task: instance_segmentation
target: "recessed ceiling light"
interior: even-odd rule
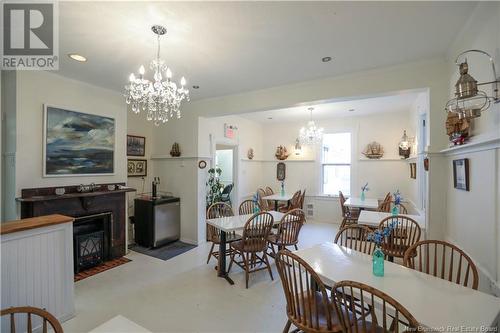
[[[83,56],[78,54],[72,53],[73,54],[68,54],[69,57],[74,60],[80,62],[86,62],[87,60],[87,58]]]
[[[355,109],[350,109],[347,111],[351,112],[355,111]]]
[[[324,57],[321,59],[323,63],[324,62],[328,62],[332,60],[332,57],[328,56],[327,56],[325,57]]]
[[[192,88],[194,89],[198,89],[201,87],[198,85],[193,85]]]

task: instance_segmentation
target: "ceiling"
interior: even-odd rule
[[[241,114],[237,115],[247,119],[266,124],[272,123],[295,122],[306,122],[310,117],[309,107],[314,107],[312,115],[314,120],[329,119],[340,117],[352,117],[394,112],[409,112],[419,95],[425,93],[416,91],[414,92],[404,92],[394,95],[371,97],[366,98],[337,101],[319,104],[315,104],[285,108],[281,109]]]
[[[188,79],[188,86],[199,85],[200,89],[191,91],[191,99],[198,99],[226,95],[379,67],[443,56],[476,3],[470,2],[118,2],[82,2],[59,2],[60,62],[59,74],[121,92],[132,70],[137,72],[141,64],[147,66],[155,54],[156,40],[150,29],[152,24],[166,25],[168,32],[162,43],[162,57],[173,70],[175,79],[183,75]],[[67,53],[78,53],[88,58],[87,63],[78,63],[66,57]],[[321,57],[332,56],[332,61],[323,63]]]

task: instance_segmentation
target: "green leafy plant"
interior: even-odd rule
[[[220,202],[222,195],[222,191],[224,187],[223,183],[220,181],[220,177],[222,170],[218,168],[210,168],[208,171],[209,176],[206,184],[207,188],[206,201],[207,208],[214,203]]]

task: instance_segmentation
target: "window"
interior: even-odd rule
[[[325,134],[323,137],[321,162],[322,172],[323,194],[332,195],[337,195],[340,190],[346,195],[350,195],[351,153],[351,133],[336,133],[334,134]]]

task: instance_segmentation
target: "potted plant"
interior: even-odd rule
[[[209,176],[206,184],[207,188],[206,201],[207,208],[213,204],[221,201],[222,193],[224,186],[220,180],[220,176],[223,171],[218,167],[216,168],[210,168],[208,171]]]

